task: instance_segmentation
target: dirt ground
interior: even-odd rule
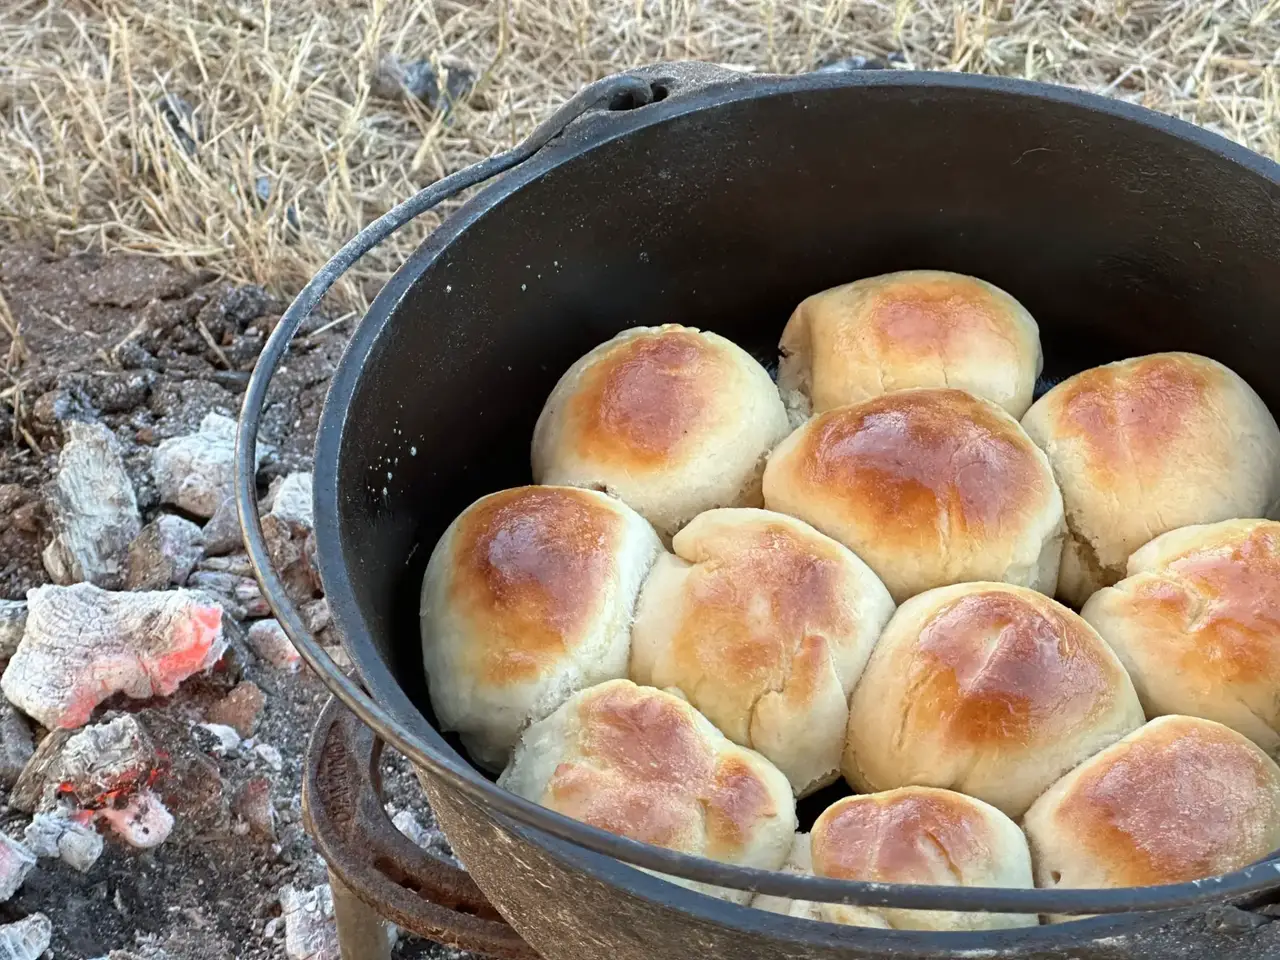
[[[191,431],[210,409],[235,416],[250,367],[283,306],[257,288],[239,287],[146,258],[90,255],[59,257],[28,247],[0,248],[0,292],[22,331],[21,402],[0,408],[0,552],[0,598],[21,598],[29,587],[46,581],[39,554],[47,538],[41,492],[56,466],[63,425],[68,419],[99,419],[117,434],[146,520],[158,506],[148,467],[151,448],[162,439]],[[246,656],[232,657],[230,668],[187,681],[173,698],[153,703],[124,702],[117,705],[179,730],[177,750],[191,749],[187,728],[241,679],[256,683],[266,696],[255,739],[279,749],[283,769],[274,772],[248,750],[225,758],[205,753],[217,766],[218,777],[177,783],[176,827],[172,837],[153,851],[136,851],[109,837],[103,857],[83,876],[57,860],[42,860],[17,895],[0,906],[0,923],[42,910],[54,923],[53,953],[60,960],[87,960],[117,949],[163,948],[169,960],[262,959],[284,957],[279,893],[286,884],[305,889],[326,881],[325,871],[301,825],[300,772],[308,734],[328,694],[309,670],[287,674]],[[276,451],[263,469],[263,480],[306,467],[328,378],[343,347],[343,336],[332,331],[301,340],[269,402],[262,433]],[[266,776],[278,826],[275,841],[231,834],[224,807],[246,780]],[[411,809],[426,828],[434,824],[413,775],[399,757],[386,760],[386,793],[397,809]],[[456,953],[407,936],[395,948],[399,958],[454,957]],[[0,806],[0,826],[19,837],[26,816]]]

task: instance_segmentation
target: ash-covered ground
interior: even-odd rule
[[[260,291],[185,272],[160,260],[133,257],[59,256],[28,248],[0,248],[0,293],[19,337],[0,333],[0,600],[20,601],[52,577],[41,554],[57,536],[77,552],[77,510],[85,511],[83,485],[57,485],[68,439],[105,427],[112,438],[93,432],[99,453],[116,449],[136,505],[136,521],[87,521],[98,546],[60,575],[65,584],[91,575],[114,590],[191,588],[222,605],[225,651],[210,668],[197,670],[170,695],[135,700],[118,693],[95,708],[86,725],[97,732],[122,715],[137,720],[150,747],[143,778],[89,799],[65,784],[46,785],[41,823],[85,822],[103,839],[102,852],[83,873],[84,855],[47,855],[23,867],[33,843],[30,786],[40,779],[27,755],[50,734],[39,723],[7,706],[0,720],[0,829],[23,847],[0,873],[0,886],[29,869],[19,889],[0,905],[0,924],[44,914],[49,920],[48,942],[35,920],[16,930],[32,957],[195,960],[209,958],[337,957],[322,916],[309,947],[287,944],[288,927],[317,926],[304,907],[327,875],[301,824],[300,775],[307,738],[328,693],[314,676],[285,662],[289,651],[249,642],[249,628],[267,614],[239,551],[198,504],[157,484],[156,449],[167,440],[198,434],[211,413],[235,418],[249,370],[284,306]],[[262,429],[268,449],[259,478],[264,497],[281,478],[307,479],[314,432],[330,376],[346,340],[340,327],[301,338],[272,392]],[[174,821],[167,839],[148,850],[133,846],[112,827],[111,807],[124,807],[131,790],[158,797]],[[407,763],[388,757],[384,789],[392,811],[410,811],[435,846],[443,842]],[[306,531],[293,528],[290,562],[317,625],[324,624],[324,606],[307,557]],[[460,957],[459,952],[401,934],[394,957]],[[9,612],[11,641],[38,647],[45,634],[16,622],[26,609],[0,603]],[[153,540],[103,559],[113,531],[133,534],[132,522]],[[23,707],[53,721],[60,707]],[[161,537],[149,525],[160,515],[171,517]],[[48,691],[23,692],[11,677],[16,697],[49,697]],[[17,796],[8,789],[26,764]],[[299,915],[283,917],[292,898]]]

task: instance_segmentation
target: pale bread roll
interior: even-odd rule
[[[431,700],[442,730],[457,731],[474,761],[493,770],[502,768],[525,725],[550,713],[576,691],[626,674],[630,645],[630,625],[641,585],[663,547],[649,523],[622,503],[599,492],[566,487],[525,486],[483,496],[456,518],[435,546],[424,577],[420,611],[423,656]]]
[[[741,348],[716,334],[676,325],[630,328],[588,353],[571,366],[554,388],[537,421],[531,450],[535,482],[589,487],[611,493],[635,508],[667,539],[698,513],[720,506],[762,506],[760,480],[766,455],[786,434],[790,426],[778,390],[763,367]]]
[[[787,776],[798,797],[837,780],[848,715],[847,700],[895,604],[875,574],[850,550],[797,519],[763,510],[729,507],[700,514],[673,538],[674,555],[662,554],[642,590],[632,633],[631,680],[672,691],[689,701],[734,742],[758,750]]]
[[[1045,789],[1071,768],[1140,726],[1145,721],[1134,687],[1116,655],[1081,617],[1049,598],[1025,588],[993,583],[975,583],[939,588],[903,603],[885,629],[851,699],[844,775],[857,790],[873,791],[913,784],[950,788],[981,799],[1014,817],[1020,816]]]
[[[777,914],[812,920],[821,920],[818,903],[764,894],[756,894],[749,904],[754,908]],[[781,868],[781,872],[793,875],[812,876],[812,861],[810,849],[810,839],[808,833],[796,833],[790,855]]]
[[[843,798],[825,810],[815,823],[810,836],[813,872],[818,876],[885,883],[1021,888],[1033,887],[1031,860],[1026,841],[1017,825],[997,809],[977,799],[945,790],[923,787],[908,787],[879,793]],[[826,921],[866,926],[867,914],[880,918],[891,928],[942,931],[985,930],[1037,925],[1035,915],[998,914],[855,907],[820,903],[817,910]]]
[[[793,796],[786,778],[761,755],[733,744],[689,704],[672,694],[617,679],[579,692],[548,717],[528,727],[498,783],[505,789],[588,824],[631,839],[727,863],[773,870],[783,865],[791,850],[797,825]],[[672,882],[745,905],[751,893],[727,890],[667,877]]]
[[[1022,422],[1028,434],[1047,453],[1064,498],[1069,533],[1064,547],[1057,595],[1077,608],[1096,590],[1122,579],[1128,555],[1156,536],[1179,527],[1241,517],[1269,517],[1280,501],[1280,428],[1256,392],[1237,375],[1215,360],[1188,353],[1162,353],[1131,359],[1087,370],[1059,384],[1033,404]]]
[[[763,485],[767,508],[799,517],[850,548],[878,574],[897,603],[939,585],[981,580],[1004,581],[1051,593],[1056,583],[1064,527],[1062,500],[1043,452],[1035,446],[1012,417],[993,404],[958,390],[921,389],[898,392],[816,415],[782,442],[769,458]]]
[[[1243,868],[1280,847],[1280,768],[1252,742],[1221,724],[1188,717],[1170,716],[1156,719],[1076,768],[1051,787],[1027,812],[1023,823],[1031,848],[1038,887],[1101,888],[1171,884],[1213,876]]]
[[[1147,716],[1179,714],[1214,720],[1242,733],[1273,756],[1280,751],[1280,523],[1266,520],[1228,520],[1213,524],[1184,527],[1162,535],[1135,552],[1129,559],[1127,578],[1092,595],[1081,613],[1118,654],[1132,678]]]
[[[961,389],[993,402],[1018,419],[1031,406],[1035,383],[1043,364],[1037,323],[1018,301],[998,287],[973,277],[935,270],[911,270],[867,278],[810,296],[795,309],[781,337],[778,384],[793,420],[902,389],[925,387]]]

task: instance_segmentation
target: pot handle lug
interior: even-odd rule
[[[346,890],[381,917],[432,940],[505,960],[537,960],[537,954],[509,927],[466,872],[441,856],[417,846],[391,823],[382,804],[379,767],[384,743],[332,697],[318,719],[309,747],[303,778],[302,802],[306,827],[332,872]]]

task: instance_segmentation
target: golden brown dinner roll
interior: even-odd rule
[[[658,559],[639,599],[632,635],[631,678],[639,683],[671,690],[688,700],[734,742],[758,750],[787,776],[798,796],[837,780],[848,713],[847,700],[880,632],[894,610],[893,600],[875,574],[850,550],[797,519],[763,510],[733,507],[701,513],[673,538],[674,555],[664,554]]]
[[[1021,417],[1031,404],[1034,386],[1043,364],[1037,324],[1017,300],[992,284],[966,275],[930,270],[912,270],[871,277],[810,296],[797,307],[782,334],[778,383],[788,409],[803,417],[905,388],[946,387],[961,389],[999,405],[1014,417]]]
[[[524,733],[510,763],[498,781],[500,786],[563,814],[624,837],[728,863],[777,870],[788,858],[797,824],[793,798],[785,777],[761,755],[733,744],[691,706],[672,694],[617,679],[577,693],[547,718],[533,724]],[[745,904],[752,895],[668,878],[675,882]]]
[[[1076,768],[1051,787],[1028,811],[1023,823],[1030,844],[1038,887],[1101,888],[1167,884],[1203,878],[1242,868],[1280,847],[1280,768],[1249,740],[1219,723],[1187,717],[1173,716],[1158,718]]]
[[[627,674],[630,623],[641,584],[662,548],[656,533],[644,519],[619,501],[597,492],[566,487],[526,486],[481,497],[456,518],[435,546],[423,581],[420,615],[424,662],[432,704],[442,730],[458,731],[474,761],[501,770],[522,729],[531,721],[546,716],[579,689]]]
[[[913,784],[950,788],[977,797],[1016,818],[1060,775],[1145,722],[1135,690],[1119,659],[1082,618],[1053,600],[1027,588],[994,583],[973,583],[935,589],[903,603],[884,631],[851,700],[843,774],[857,790],[872,791]]]
[[[1181,528],[1156,538],[1129,557],[1127,578],[1092,595],[1081,613],[1118,654],[1130,673],[1147,716],[1181,714],[1214,720],[1235,729],[1272,754],[1280,750],[1280,523],[1263,520],[1231,520]]]
[[[907,787],[869,795],[846,797],[826,809],[815,823],[811,835],[812,866],[817,876],[875,882],[956,886],[1033,887],[1032,868],[1026,841],[1019,827],[1000,811],[982,801],[949,791],[925,787]],[[1038,924],[1035,915],[1021,915],[849,907],[837,904],[820,904],[818,910],[824,920],[864,926],[867,914],[878,916],[893,928],[944,931],[997,929]]]
[[[1081,606],[1093,591],[1122,579],[1128,555],[1154,537],[1178,527],[1240,517],[1267,517],[1280,499],[1280,428],[1257,394],[1235,373],[1214,360],[1188,353],[1163,353],[1136,358],[1087,370],[1059,384],[1034,404],[1022,422],[1028,434],[1048,455],[1064,497],[1069,533],[1064,545],[1058,595],[1072,605]]]
[[[1064,531],[1062,500],[1045,457],[1009,415],[995,405],[958,390],[923,389],[898,392],[819,414],[791,434],[770,456],[763,483],[766,507],[804,520],[849,547],[876,572],[897,602],[936,586],[978,580],[1004,581],[1052,593]]]
[[[564,374],[549,397],[536,424],[532,449],[533,472],[536,482],[587,487],[612,493],[643,514],[666,539],[698,513],[719,506],[761,506],[760,478],[766,454],[788,433],[788,420],[777,389],[763,367],[741,348],[716,334],[676,325],[627,329],[581,358]]]

